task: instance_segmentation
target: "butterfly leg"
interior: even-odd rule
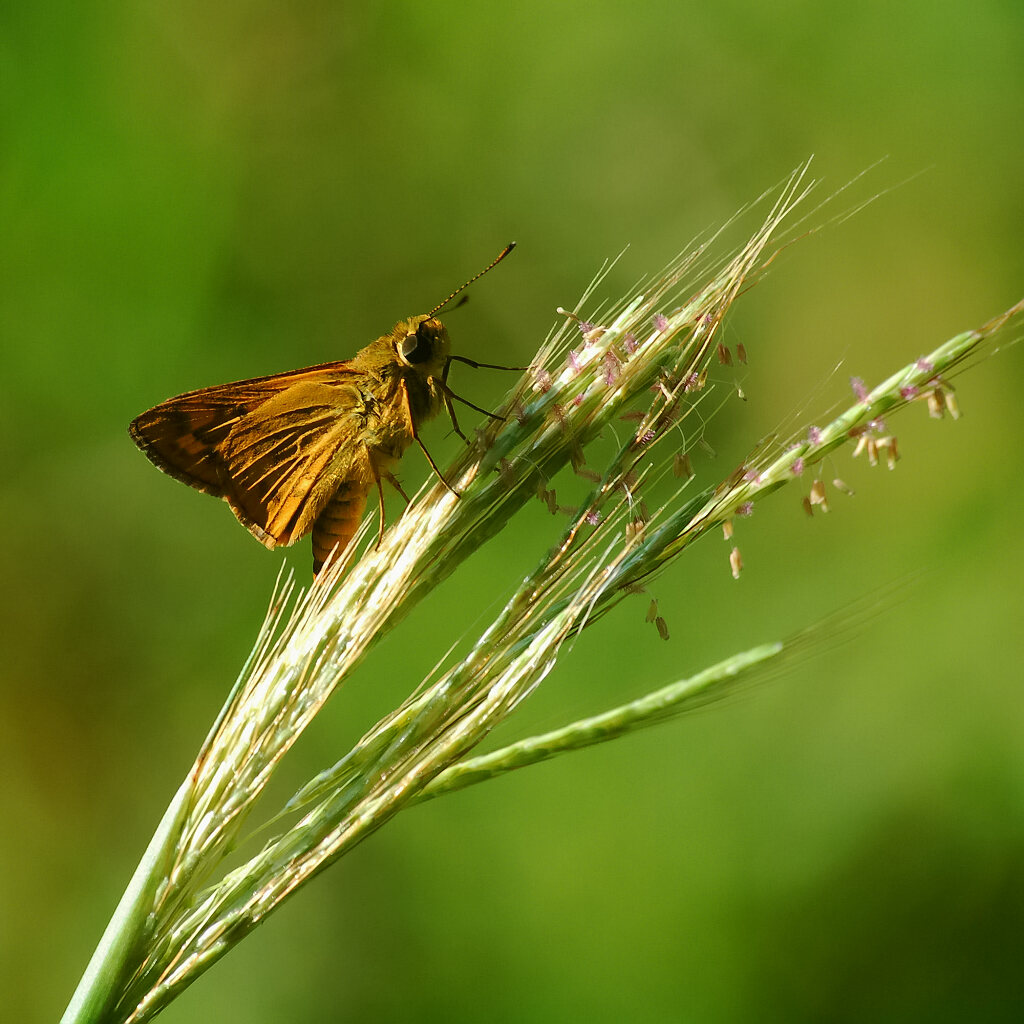
[[[451,420],[454,431],[469,445],[470,441],[461,430],[458,423],[457,418],[451,398],[451,392],[447,385],[447,378],[451,365],[451,357],[444,365],[441,381],[442,385],[442,395],[446,410]]]
[[[458,361],[468,365],[474,368],[484,368],[514,371],[525,371],[530,367],[516,366],[507,366],[495,364],[481,363],[463,356],[455,355],[448,356],[449,363],[445,366],[445,377],[447,374],[447,368],[451,361]]]
[[[378,533],[378,539],[374,549],[379,549],[383,540],[385,525],[385,512],[384,495],[381,477],[374,469],[374,477],[378,493],[379,518]]]
[[[454,393],[447,383],[448,374],[453,360],[464,362],[474,367],[519,370],[528,368],[522,367],[504,367],[493,364],[484,364],[459,356],[449,356],[442,373],[441,380],[441,388],[445,405],[451,419],[456,432],[461,437],[469,443],[458,426],[452,400],[457,400],[494,420],[504,422],[505,418],[473,404]]]
[[[453,428],[456,434],[461,437],[468,446],[470,442],[459,426],[453,404],[451,398],[446,390],[442,392],[444,404],[451,420]]]
[[[382,475],[383,479],[386,479],[397,491],[403,498],[408,506],[411,502],[411,500],[402,487],[399,481],[392,473],[385,471]]]
[[[447,489],[458,498],[460,494],[448,483],[419,437],[411,410],[407,385],[403,379],[401,384],[404,408],[411,435],[421,449],[435,473]]]
[[[443,396],[447,407],[454,420],[454,414],[451,403],[452,399],[458,401],[498,422],[505,422],[505,417],[499,415],[491,412],[470,402],[453,392],[446,384],[442,384],[443,390]]]

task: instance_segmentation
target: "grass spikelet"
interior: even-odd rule
[[[716,264],[708,259],[708,242],[677,260],[634,294],[605,308],[589,309],[593,287],[557,324],[506,404],[503,422],[488,422],[448,474],[461,498],[439,483],[426,487],[376,548],[330,561],[308,592],[299,595],[292,580],[279,581],[256,645],[130,885],[65,1016],[65,1021],[148,1021],[305,883],[389,820],[402,808],[531,763],[666,720],[729,689],[791,649],[787,643],[765,645],[625,706],[478,758],[471,751],[548,676],[569,639],[643,586],[711,529],[733,533],[762,499],[788,484],[801,493],[806,510],[827,509],[828,493],[819,474],[822,461],[843,445],[895,464],[897,447],[885,421],[912,403],[925,403],[931,415],[954,414],[949,375],[981,343],[1024,310],[1024,302],[980,329],[959,335],[870,388],[855,378],[851,405],[822,426],[806,426],[791,438],[768,440],[716,483],[697,491],[690,455],[674,439],[708,398],[708,367],[733,363],[733,352],[719,341],[721,323],[735,298],[764,272],[777,250],[780,229],[809,190],[802,169],[766,198],[769,212],[744,247]],[[373,643],[538,495],[554,509],[552,544],[484,631],[454,664],[375,725],[336,764],[312,779],[270,818],[262,848],[233,870],[217,877],[279,762]],[[558,505],[550,481],[570,466],[585,495],[571,510]],[[589,444],[613,424],[619,428],[619,446],[602,467],[586,465]],[[648,510],[643,491],[653,476],[675,477],[678,490],[664,506]],[[652,599],[646,617],[667,640],[669,628]],[[742,561],[738,545],[729,557],[732,574],[739,577]],[[739,344],[735,359],[745,364],[747,351]]]

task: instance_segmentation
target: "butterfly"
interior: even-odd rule
[[[404,320],[360,351],[353,358],[187,392],[165,401],[136,417],[128,428],[133,441],[158,468],[192,487],[225,500],[240,523],[269,549],[289,545],[312,533],[313,570],[316,575],[334,551],[343,552],[359,528],[371,486],[377,489],[380,517],[379,538],[384,534],[384,480],[409,501],[393,472],[404,451],[415,441],[444,485],[452,490],[419,437],[420,427],[445,407],[456,433],[466,441],[457,421],[453,400],[495,419],[502,419],[453,393],[446,380],[453,360],[475,367],[514,369],[452,355],[448,331],[434,314],[513,251],[512,242],[485,268],[428,313]]]

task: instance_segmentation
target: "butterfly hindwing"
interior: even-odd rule
[[[308,533],[343,481],[364,484],[369,475],[369,462],[365,446],[359,440],[366,417],[361,393],[356,383],[328,384],[309,381],[297,383],[237,420],[216,448],[221,492],[242,524],[268,547],[289,544]]]

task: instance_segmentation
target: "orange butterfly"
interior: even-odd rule
[[[456,432],[463,438],[452,403],[455,399],[486,415],[501,419],[454,394],[446,380],[453,359],[478,367],[511,369],[451,355],[447,330],[434,314],[512,251],[512,242],[492,263],[427,314],[403,320],[351,359],[193,391],[167,400],[137,417],[129,427],[132,439],[158,468],[196,489],[225,499],[240,522],[268,548],[292,544],[312,531],[313,571],[318,572],[333,550],[342,551],[358,530],[371,484],[378,489],[381,537],[384,525],[383,479],[391,483],[409,501],[392,472],[408,445],[417,442],[437,475],[449,487],[418,435],[420,425],[446,407]]]

